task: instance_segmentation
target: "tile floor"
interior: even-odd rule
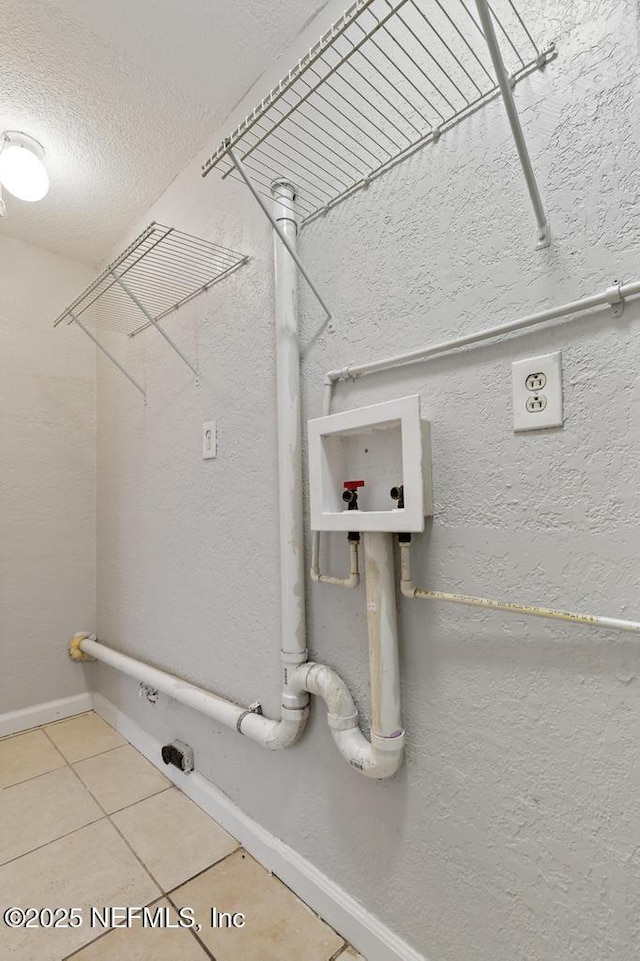
[[[83,925],[64,927],[10,928],[0,920],[0,959],[9,961],[208,961],[365,961],[274,876],[252,859],[228,833],[196,806],[102,719],[89,713],[0,740],[0,908],[80,908]],[[130,926],[104,930],[96,919],[92,927],[90,908],[149,906],[145,922],[134,917]],[[211,926],[212,907],[228,914],[241,911],[246,917],[244,927]],[[190,908],[201,930],[178,926],[178,909]],[[174,926],[156,927],[151,922],[163,917]]]

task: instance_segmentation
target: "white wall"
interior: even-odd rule
[[[66,643],[79,624],[93,625],[95,614],[95,348],[79,331],[52,327],[54,317],[87,283],[91,274],[87,266],[17,240],[0,237],[0,649],[3,655],[0,676],[0,714],[81,693],[87,689],[85,675],[65,655]]]
[[[275,756],[169,702],[152,706],[136,698],[136,685],[100,667],[98,689],[161,740],[180,736],[195,745],[198,768],[271,832],[283,838],[434,961],[631,958],[638,942],[640,723],[637,643],[614,635],[503,615],[401,600],[402,684],[408,743],[407,762],[392,783],[370,783],[348,768],[336,752],[318,704],[306,737],[292,750]],[[552,224],[553,246],[534,250],[534,222],[500,102],[493,103],[303,232],[300,248],[334,307],[337,320],[315,340],[321,314],[302,283],[305,416],[320,414],[323,371],[476,329],[602,289],[614,278],[638,279],[637,5],[630,0],[535,0],[525,10],[536,37],[559,39],[558,61],[517,86],[518,103]],[[146,407],[116,372],[99,360],[99,635],[105,642],[246,703],[260,697],[268,713],[278,711],[278,580],[272,264],[270,233],[243,187],[212,175],[202,183],[198,167],[217,136],[156,204],[148,215],[248,252],[252,262],[169,321],[172,333],[197,359],[203,373],[200,387],[152,330],[119,347],[149,386]],[[619,321],[608,310],[338,390],[337,409],[420,391],[433,428],[435,516],[414,550],[417,583],[624,616],[638,615],[638,493],[640,304],[630,303]],[[313,656],[336,667],[352,687],[366,717],[368,703],[364,596],[315,585],[309,592],[309,644]],[[563,430],[513,435],[510,404],[511,362],[552,349],[563,350],[566,422]],[[201,422],[219,420],[219,457],[207,463],[200,459]],[[332,566],[346,562],[344,538],[334,537]]]

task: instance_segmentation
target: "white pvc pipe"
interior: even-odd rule
[[[384,778],[393,775],[402,763],[404,736],[400,721],[396,614],[391,534],[370,534],[365,540],[372,703],[371,741],[367,740],[358,727],[358,713],[348,688],[336,672],[321,665],[307,663],[305,628],[299,363],[295,262],[280,241],[280,232],[285,232],[289,245],[295,244],[294,193],[289,183],[274,183],[275,218],[279,226],[275,242],[276,286],[276,344],[279,483],[283,690],[280,722],[272,720],[170,674],[105,646],[90,635],[76,635],[68,648],[73,659],[95,658],[271,749],[284,749],[296,742],[304,730],[308,713],[309,692],[324,698],[328,708],[328,721],[338,748],[351,766],[370,778]],[[358,577],[357,544],[351,544],[351,578]],[[325,407],[330,407],[332,382],[325,383]]]
[[[353,540],[349,542],[350,554],[350,571],[349,575],[345,577],[341,577],[325,574],[320,571],[319,562],[319,539],[314,536],[312,547],[312,559],[310,575],[313,582],[337,586],[341,586],[348,589],[354,589],[358,587],[360,582],[359,569],[359,545],[357,541]]]
[[[284,708],[282,721],[274,721],[177,677],[108,647],[97,641],[92,635],[79,640],[78,647],[84,655],[97,660],[145,684],[208,717],[251,738],[267,748],[280,749],[295,743],[303,732],[308,711],[289,711]]]
[[[384,532],[363,532],[370,665],[371,669],[371,695],[372,729],[378,737],[395,738],[402,733],[400,695],[396,599],[394,571],[393,534]]]
[[[351,766],[367,777],[381,779],[393,776],[402,764],[405,736],[401,721],[401,708],[393,547],[393,534],[366,531],[363,535],[371,691],[371,735],[368,741],[359,728],[358,712],[348,688],[336,672],[327,666],[309,663],[298,668],[290,682],[325,700],[328,712],[328,723],[339,751]]]
[[[275,285],[276,295],[276,357],[278,448],[281,622],[283,673],[283,706],[292,709],[306,707],[309,698],[288,690],[288,676],[291,669],[307,660],[305,610],[304,531],[303,525],[300,378],[296,263],[278,235],[274,234]],[[291,184],[281,181],[273,184],[274,216],[280,232],[285,236],[291,249],[295,250],[297,231],[295,219],[295,193]]]
[[[640,295],[640,280],[628,284],[613,286],[597,294],[531,314],[513,321],[468,334],[432,345],[367,363],[352,365],[328,372],[325,378],[325,384],[375,373],[384,370],[424,360],[436,355],[534,326],[555,319],[606,305],[614,305],[623,302],[626,298]]]
[[[327,707],[327,718],[336,746],[349,765],[369,778],[382,779],[393,776],[402,764],[405,735],[400,729],[395,737],[379,736],[372,728],[370,741],[366,739],[359,727],[358,711],[346,684],[334,670],[324,665],[310,662],[298,668],[292,678],[292,683],[324,700]]]
[[[417,588],[412,581],[410,553],[410,544],[401,542],[401,592],[405,597],[437,601],[496,610],[504,612],[556,620],[598,628],[606,628],[640,634],[640,622],[604,616],[573,612],[537,606],[527,605],[475,596]]]

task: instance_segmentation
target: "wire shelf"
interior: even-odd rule
[[[487,44],[472,0],[357,0],[203,165],[203,176],[218,167],[224,176],[240,176],[229,152],[236,152],[260,192],[270,197],[270,184],[276,179],[288,179],[296,188],[296,201],[304,224],[323,213],[429,141],[437,140],[442,132],[499,93]],[[553,46],[540,50],[511,0],[493,0],[490,9],[512,83],[544,64],[555,55]]]
[[[66,320],[70,324],[80,320],[92,327],[116,330],[133,336],[166,316],[246,263],[248,256],[153,221],[120,256],[105,268],[99,276],[54,320],[54,327]]]

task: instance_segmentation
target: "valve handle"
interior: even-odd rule
[[[365,486],[364,480],[353,480],[351,481],[344,481],[343,485],[345,489],[350,491],[354,491],[361,487]]]

